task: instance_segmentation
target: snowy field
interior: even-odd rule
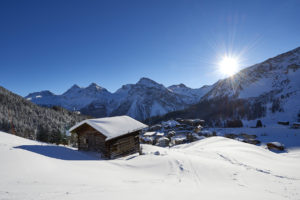
[[[259,145],[264,146],[269,142],[278,142],[284,145],[286,149],[285,153],[286,152],[296,151],[300,151],[300,129],[293,129],[288,126],[281,125],[275,124],[270,124],[272,125],[267,125],[267,127],[259,128],[249,128],[245,127],[241,128],[211,128],[208,130],[215,131],[220,135],[222,136],[225,134],[233,133],[234,134],[239,134],[244,133],[257,135],[257,139],[263,143]]]
[[[8,134],[0,132],[0,199],[23,200],[41,199],[45,200],[60,199],[92,199],[199,199],[252,199],[274,200],[279,199],[300,199],[300,155],[299,151],[277,154],[267,150],[262,147],[248,144],[221,137],[212,137],[188,144],[176,146],[172,148],[163,148],[147,145],[142,145],[145,155],[138,156],[137,154],[116,160],[98,160],[94,157],[72,149],[59,146],[45,144],[25,139]]]

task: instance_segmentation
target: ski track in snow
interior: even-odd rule
[[[300,179],[294,178],[289,177],[280,175],[273,174],[270,170],[265,170],[253,167],[249,165],[232,160],[222,154],[218,153],[218,155],[226,161],[227,161],[232,164],[235,165],[243,167],[247,169],[248,170],[254,170],[254,171],[269,175],[271,175],[278,178],[281,178],[289,180],[294,180],[299,181]]]

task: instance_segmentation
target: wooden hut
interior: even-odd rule
[[[74,134],[75,133],[77,134],[78,144],[78,150],[92,151],[96,151],[101,153],[104,157],[109,158],[114,158],[138,152],[140,147],[139,139],[139,135],[142,129],[146,128],[146,125],[128,116],[119,116],[115,117],[111,117],[92,119],[88,119],[81,122],[72,127],[69,131]]]

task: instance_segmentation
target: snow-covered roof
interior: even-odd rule
[[[164,132],[156,132],[156,136],[164,136]]]
[[[169,121],[162,122],[163,127],[164,126],[175,127],[176,125],[180,125],[177,121],[173,120],[169,120]]]
[[[169,138],[165,137],[160,137],[158,140],[158,142],[168,140],[169,142]]]
[[[146,142],[151,142],[155,139],[152,137],[143,137],[143,140]]]
[[[147,132],[143,135],[146,136],[152,136],[156,134],[157,133],[153,131],[151,132]]]
[[[277,147],[283,146],[284,148],[284,145],[278,142],[270,142],[267,144],[272,144]]]
[[[81,122],[71,127],[69,131],[71,132],[80,126],[84,124],[88,124],[89,125],[106,136],[106,141],[116,137],[118,137],[125,134],[140,130],[147,127],[148,126],[128,116],[117,116],[115,117],[111,117],[92,119],[88,119]]]
[[[174,140],[178,141],[182,141],[186,139],[186,136],[178,135],[179,136],[175,136],[171,137],[171,140],[176,141]]]

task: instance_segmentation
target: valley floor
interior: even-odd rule
[[[221,137],[212,137],[188,144],[180,145],[170,148],[163,148],[147,145],[142,145],[144,155],[134,155],[114,160],[98,160],[93,156],[69,148],[41,143],[25,139],[5,133],[0,132],[0,199],[20,199],[24,200],[41,199],[47,200],[58,199],[168,199],[262,199],[300,199],[300,153],[296,151],[289,153],[277,154],[258,146],[252,145]]]

